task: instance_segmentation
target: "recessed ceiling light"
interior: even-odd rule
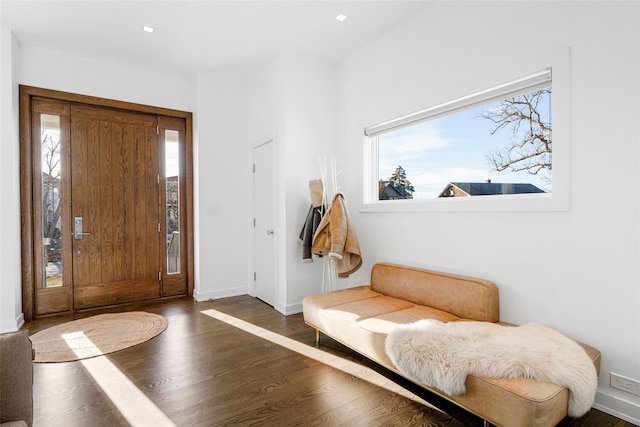
[[[142,27],[143,31],[150,33],[153,33],[154,32],[154,28],[153,27],[147,26],[146,25]]]
[[[338,14],[340,15],[337,15],[335,19],[341,22],[343,22],[349,17],[343,14]]]

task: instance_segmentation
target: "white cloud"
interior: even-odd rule
[[[398,165],[402,166],[408,171],[416,171],[427,170],[433,167],[433,163],[430,159],[429,153],[449,147],[457,141],[453,138],[443,137],[444,131],[434,122],[426,122],[418,125],[401,129],[379,137],[379,156],[380,162],[379,166],[380,176],[385,178],[391,175]]]
[[[443,136],[444,132],[436,122],[426,122],[418,125],[404,128],[379,137],[380,143],[386,153],[391,156],[408,156],[406,155],[414,156],[418,151],[423,153],[447,147],[456,140]]]

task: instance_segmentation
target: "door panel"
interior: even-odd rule
[[[276,266],[277,258],[275,227],[275,183],[275,142],[270,141],[264,144],[254,148],[254,253],[254,290],[255,296],[270,305],[274,306],[276,301]]]
[[[73,219],[82,218],[84,235],[73,238],[73,266],[74,308],[79,309],[160,297],[160,255],[157,129],[155,116],[127,113],[92,107],[73,105],[71,109],[71,151],[72,155],[71,200]]]

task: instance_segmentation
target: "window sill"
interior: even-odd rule
[[[439,198],[419,200],[405,200],[379,201],[367,203],[362,202],[359,206],[359,212],[367,213],[384,212],[398,213],[411,212],[561,212],[569,210],[569,198],[556,194],[545,193],[545,194],[511,195]]]

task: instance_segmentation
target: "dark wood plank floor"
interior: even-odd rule
[[[104,312],[143,310],[164,315],[170,320],[167,330],[149,342],[85,363],[81,361],[55,364],[34,364],[34,426],[158,426],[164,424],[170,426],[422,426],[468,427],[483,426],[480,419],[374,364],[327,337],[322,337],[320,346],[316,348],[314,331],[303,323],[302,315],[284,316],[260,301],[247,295],[205,302],[195,303],[189,298],[172,299],[40,319],[23,326],[33,333],[55,324]],[[633,427],[630,424],[593,409],[580,419],[564,419],[561,427],[595,426]],[[116,392],[108,392],[113,385]]]

